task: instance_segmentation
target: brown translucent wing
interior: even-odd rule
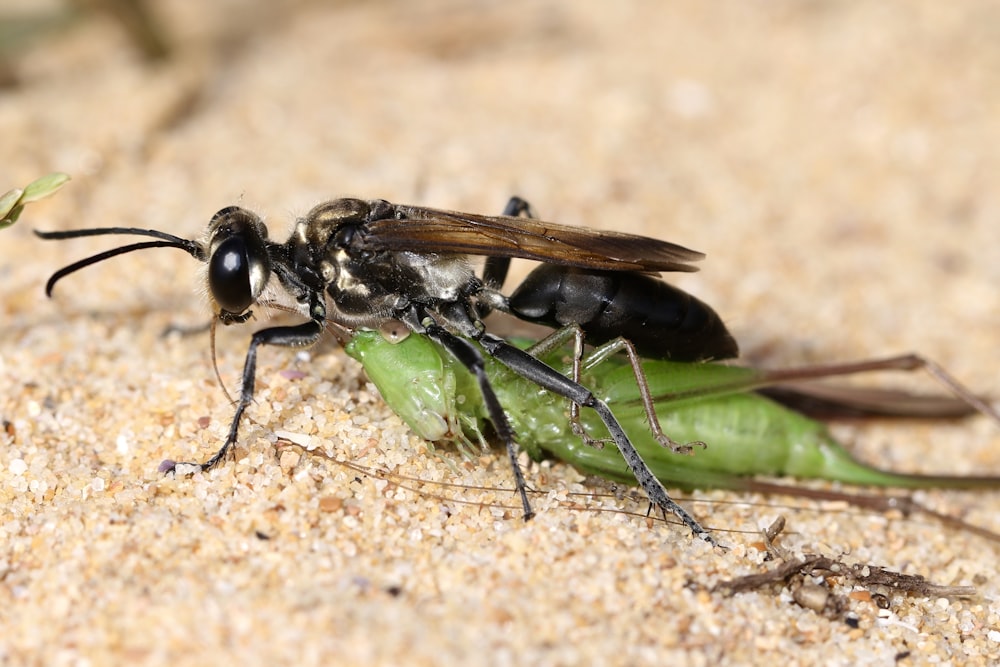
[[[977,411],[963,400],[947,396],[913,394],[897,390],[802,382],[777,385],[755,390],[778,402],[813,417],[825,419],[879,417],[891,417],[925,419],[958,418],[972,415]]]
[[[397,206],[396,211],[402,218],[374,220],[366,224],[365,245],[373,250],[380,250],[467,254],[484,256],[515,257],[591,269],[631,271],[697,271],[688,263],[704,259],[704,254],[672,243],[635,235],[560,225],[525,217],[487,216],[409,206]]]

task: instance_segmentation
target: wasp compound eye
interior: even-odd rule
[[[213,216],[209,229],[208,285],[213,298],[224,313],[235,315],[243,314],[257,300],[269,279],[270,271],[270,260],[266,244],[267,230],[260,218],[247,210],[232,206],[221,210]]]
[[[242,313],[252,305],[254,298],[251,282],[251,263],[245,240],[238,236],[233,236],[221,242],[212,254],[209,264],[208,273],[209,285],[212,295],[222,310],[235,314]]]

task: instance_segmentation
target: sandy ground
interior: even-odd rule
[[[261,352],[257,401],[243,430],[237,460],[195,478],[165,478],[156,470],[163,459],[204,459],[223,439],[232,411],[213,377],[207,335],[159,337],[166,325],[204,323],[208,314],[195,261],[170,249],[124,256],[70,277],[46,300],[42,286],[52,270],[115,243],[108,238],[44,244],[30,230],[136,224],[195,238],[215,211],[234,202],[262,212],[276,237],[319,200],[352,195],[485,213],[498,212],[511,193],[523,195],[549,220],[663,237],[709,253],[700,273],[675,279],[721,311],[750,359],[774,365],[845,360],[919,349],[979,391],[1000,396],[996,364],[1000,327],[1000,163],[1000,7],[990,2],[555,3],[547,2],[185,3],[152,4],[175,49],[167,62],[144,62],[117,23],[94,13],[8,57],[20,84],[0,92],[0,190],[58,169],[75,177],[66,189],[0,234],[0,415],[0,660],[12,664],[218,664],[223,658],[257,664],[730,664],[779,660],[787,664],[987,664],[1000,657],[1000,589],[996,543],[931,521],[746,494],[699,493],[689,507],[732,548],[715,551],[680,529],[621,514],[574,511],[559,500],[571,491],[609,491],[559,463],[529,467],[540,516],[524,525],[508,492],[420,485],[421,494],[338,465],[323,454],[425,480],[510,488],[509,471],[498,454],[470,462],[448,448],[432,456],[380,400],[355,363],[330,344],[306,358],[278,348]],[[708,591],[718,581],[767,568],[757,528],[780,513],[789,519],[782,545],[978,589],[970,599],[885,593],[888,610],[841,578],[834,588],[847,610],[823,615],[795,604],[781,585],[730,597]],[[900,470],[1000,473],[1000,428],[980,417],[960,423],[841,426],[837,432],[869,459]],[[921,501],[999,531],[996,493],[926,492]],[[220,366],[230,388],[236,383],[250,329],[235,326],[219,334]],[[279,445],[277,433],[309,435],[320,445],[309,455]],[[643,503],[611,498],[604,505],[642,513]],[[928,389],[924,378],[901,378],[895,386]]]

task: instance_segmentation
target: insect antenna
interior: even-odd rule
[[[37,236],[46,240],[56,240],[103,235],[132,235],[153,237],[161,240],[136,243],[105,251],[70,264],[55,272],[46,283],[46,295],[50,297],[55,284],[64,277],[81,269],[104,260],[133,251],[161,247],[173,247],[183,250],[199,261],[207,261],[205,249],[197,242],[156,230],[133,228],[111,227],[80,230],[48,232],[33,230]]]
[[[216,340],[216,334],[218,318],[213,318],[210,323],[210,342],[211,356],[214,373],[217,381],[222,391],[230,405],[235,405],[236,401],[227,388],[221,374],[218,363]]]

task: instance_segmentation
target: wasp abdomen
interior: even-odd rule
[[[598,345],[619,337],[630,340],[642,356],[685,361],[731,358],[738,355],[737,343],[714,310],[693,296],[655,277],[641,273],[591,270],[543,263],[530,274],[508,299],[510,311],[521,319],[553,327],[577,324],[584,331],[588,343]]]

